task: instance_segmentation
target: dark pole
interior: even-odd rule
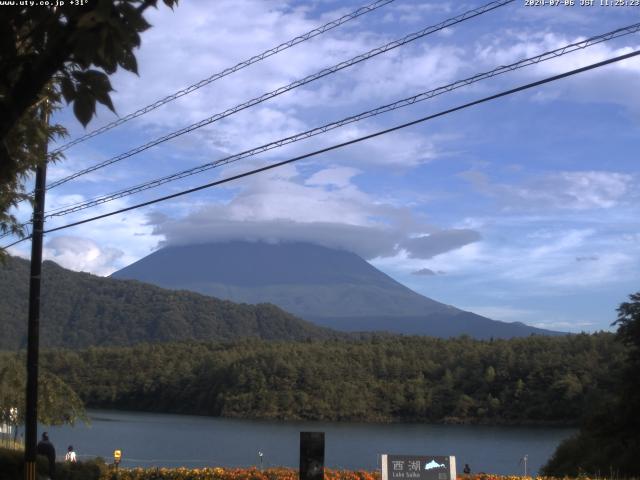
[[[25,480],[36,480],[37,413],[38,382],[39,331],[41,272],[44,216],[45,200],[47,144],[45,140],[42,153],[44,157],[43,161],[36,169],[31,257],[28,323],[27,368],[26,413],[25,430]],[[45,102],[42,108],[41,117],[44,124],[48,127],[48,101]]]

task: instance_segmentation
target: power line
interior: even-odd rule
[[[558,80],[640,55],[640,49],[627,54],[619,56],[533,82],[461,105],[399,125],[348,141],[318,150],[283,161],[272,164],[186,190],[135,205],[110,212],[46,230],[44,233],[49,233],[65,229],[136,209],[192,193],[226,183],[311,157],[370,139],[456,112],[474,106]],[[4,248],[14,245],[28,238],[26,237]]]
[[[434,25],[408,35],[398,40],[393,41],[352,58],[281,87],[209,117],[198,122],[151,141],[121,154],[84,169],[51,183],[47,189],[56,187],[69,181],[140,153],[152,147],[205,126],[294,89],[381,54],[451,26],[465,21],[511,3],[516,0],[496,0],[478,8],[473,9]]]
[[[2,250],[5,250],[13,246],[22,242],[23,241],[30,239],[32,235],[30,234],[13,242],[5,246],[1,247]]]
[[[110,130],[151,111],[220,79],[265,59],[335,28],[349,21],[376,10],[396,0],[378,0],[368,5],[363,6],[352,12],[274,47],[199,81],[138,110],[86,134],[55,149],[52,153],[59,153],[87,140]]]
[[[45,217],[49,218],[66,215],[163,185],[170,182],[190,176],[252,156],[330,131],[336,128],[414,104],[471,84],[479,81],[545,61],[619,37],[640,31],[640,22],[632,25],[627,26],[546,52],[539,55],[520,60],[508,65],[504,65],[482,73],[409,97],[367,111],[266,144],[198,166],[178,172],[86,201],[59,207],[48,212]]]
[[[13,234],[17,233],[9,229],[0,234],[0,239],[5,238],[5,237],[15,235]],[[22,224],[19,226],[24,226],[27,224]]]
[[[16,234],[20,232],[17,232],[10,228],[8,228],[8,229],[1,233],[0,235],[0,239],[10,236],[16,235]],[[28,221],[18,225],[18,228],[23,228],[32,225],[32,221]]]

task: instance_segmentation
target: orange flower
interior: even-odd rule
[[[123,468],[119,470],[119,480],[299,480],[299,474],[297,469],[281,467],[275,467],[264,470],[259,470],[255,467],[247,468],[233,468],[213,467],[195,468],[191,469],[183,467],[175,468],[142,468],[138,467],[129,469]],[[346,470],[337,470],[326,468],[324,472],[324,480],[381,480],[380,471]],[[513,475],[505,476],[489,474],[477,474],[470,476],[459,476],[458,480],[560,480],[547,477],[522,477]],[[100,480],[111,480],[112,471],[106,472]],[[579,480],[592,480],[588,478],[580,478]],[[577,480],[579,479],[562,479],[566,480]]]

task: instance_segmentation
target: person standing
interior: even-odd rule
[[[463,471],[466,476],[470,475],[471,471],[469,464],[465,464],[464,469]]]
[[[47,458],[49,466],[49,475],[50,479],[54,480],[55,476],[55,464],[56,456],[55,449],[53,445],[50,441],[47,432],[43,432],[41,441],[37,445],[37,454],[45,456]]]
[[[77,458],[76,453],[73,448],[74,447],[70,445],[67,452],[65,456],[65,461],[73,463],[77,463]]]

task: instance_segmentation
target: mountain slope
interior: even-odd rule
[[[266,339],[301,340],[309,338],[333,338],[339,334],[304,321],[272,305],[240,305],[185,291],[171,291],[134,281],[127,281],[105,278],[66,270],[52,262],[44,262],[43,267],[40,345],[47,347],[86,347],[90,345],[128,345],[144,342],[159,342],[181,340],[230,340],[242,337],[255,337]],[[9,257],[4,265],[0,264],[0,291],[4,292],[0,306],[0,324],[4,333],[0,338],[0,349],[12,349],[26,346],[26,336],[29,263],[23,259]]]
[[[499,322],[443,304],[423,296],[400,284],[353,253],[305,243],[287,243],[275,244],[236,241],[214,244],[166,247],[113,274],[113,278],[132,279],[151,283],[167,288],[179,288],[230,300],[249,303],[269,302],[315,323],[344,331],[360,331],[381,330],[410,334],[422,334],[445,337],[467,334],[477,338],[508,338],[533,334],[552,334],[556,333],[516,323]]]

